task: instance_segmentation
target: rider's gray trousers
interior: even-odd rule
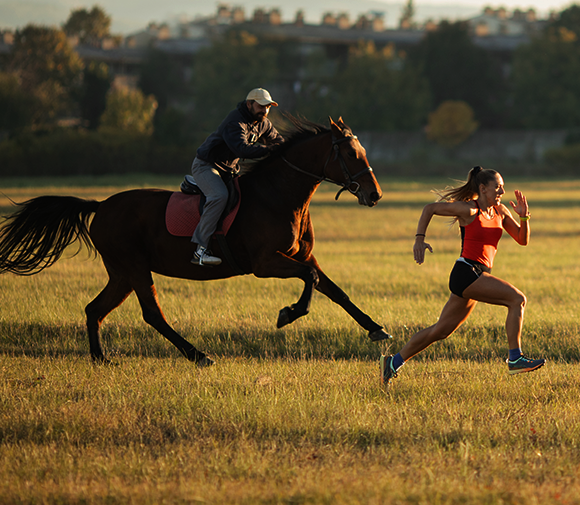
[[[212,235],[215,231],[220,218],[227,204],[228,198],[228,190],[220,175],[219,170],[212,164],[199,159],[196,157],[193,162],[191,170],[193,178],[206,197],[206,201],[203,208],[203,212],[199,223],[192,237],[192,241],[206,248],[208,247]]]

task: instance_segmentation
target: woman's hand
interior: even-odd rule
[[[510,203],[515,212],[521,217],[529,216],[529,210],[527,200],[521,191],[515,190],[515,195],[517,200],[517,204],[510,200]]]
[[[425,250],[429,250],[433,254],[433,250],[430,244],[425,242],[423,237],[417,237],[413,247],[414,259],[418,265],[423,264],[425,257]]]
[[[509,211],[507,207],[503,206],[501,207],[503,216],[503,227],[517,243],[523,246],[528,245],[530,237],[529,215],[529,210],[526,198],[519,190],[515,190],[515,195],[517,199],[517,205],[510,201],[512,207],[520,219],[518,222]]]

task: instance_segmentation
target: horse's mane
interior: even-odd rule
[[[270,158],[279,154],[282,154],[293,146],[303,141],[324,133],[328,133],[330,128],[300,116],[294,116],[287,112],[283,112],[281,122],[276,125],[279,132],[285,139],[284,143],[272,150],[268,156],[242,170],[242,174],[254,173],[267,163]]]
[[[330,132],[329,128],[321,124],[313,122],[303,117],[299,116],[297,117],[287,112],[283,112],[283,121],[279,128],[280,134],[284,137],[285,141],[278,150],[273,150],[272,153],[273,154],[279,151],[283,151],[304,140],[320,134]]]

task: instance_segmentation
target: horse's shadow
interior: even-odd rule
[[[315,328],[289,334],[282,330],[235,329],[224,327],[212,331],[200,332],[193,341],[208,348],[211,354],[222,357],[270,358],[275,359],[365,359],[378,357],[376,346],[357,330],[346,328],[333,331]],[[86,327],[81,324],[50,324],[38,322],[4,322],[0,323],[0,354],[17,357],[52,358],[70,357],[79,358],[90,358],[90,351],[85,339]],[[150,327],[143,325],[109,324],[103,327],[102,339],[112,358],[131,357],[176,358],[181,355]]]

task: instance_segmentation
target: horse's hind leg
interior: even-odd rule
[[[383,327],[378,324],[369,316],[363,312],[353,303],[345,292],[325,275],[316,261],[312,256],[311,261],[314,265],[318,273],[319,281],[316,290],[325,295],[331,300],[339,305],[365,329],[369,332],[369,337],[373,342],[392,338],[391,335],[384,331]]]
[[[126,279],[111,275],[106,286],[96,298],[86,306],[85,311],[87,318],[86,322],[87,326],[90,347],[90,351],[93,361],[100,363],[106,363],[107,361],[102,350],[100,335],[100,326],[105,317],[125,300],[133,290],[129,283]]]
[[[162,311],[159,305],[157,294],[153,281],[149,272],[146,279],[145,276],[141,277],[138,282],[134,283],[134,288],[141,306],[144,320],[177,347],[180,352],[189,360],[194,362],[201,367],[212,365],[214,362],[205,354],[197,349],[180,335],[168,324]]]

